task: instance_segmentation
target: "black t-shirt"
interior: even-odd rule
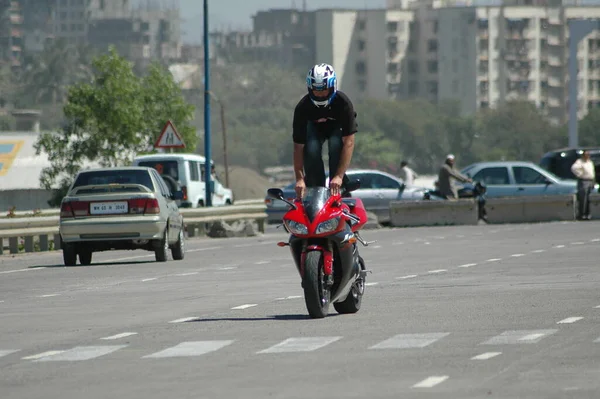
[[[335,98],[329,106],[321,108],[315,106],[312,102],[308,94],[301,99],[295,108],[293,122],[293,142],[299,144],[305,144],[306,140],[307,126],[308,122],[318,122],[317,126],[327,127],[333,124],[341,124],[343,136],[348,136],[357,132],[356,114],[352,102],[346,94],[338,90]]]

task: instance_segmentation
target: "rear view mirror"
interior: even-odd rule
[[[283,200],[283,192],[281,189],[277,188],[271,188],[267,190],[267,195],[272,198],[277,199]]]

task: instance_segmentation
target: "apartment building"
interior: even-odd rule
[[[7,66],[13,71],[18,70],[22,65],[23,53],[22,55],[23,35],[22,26],[23,22],[23,18],[21,5],[19,1],[0,0],[0,65]]]
[[[316,27],[315,60],[332,64],[336,70],[339,87],[353,98],[367,97],[374,98],[399,98],[410,89],[405,76],[407,68],[405,57],[408,50],[411,27],[415,14],[412,10],[347,10],[333,9],[331,10],[319,10],[316,14]]]

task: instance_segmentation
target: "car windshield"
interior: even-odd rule
[[[171,176],[174,180],[179,180],[178,165],[178,161],[168,160],[162,160],[158,159],[160,160],[146,161],[139,162],[139,166],[150,167],[156,169],[160,175],[166,175]]]
[[[138,184],[144,186],[153,191],[154,191],[153,184],[150,175],[147,170],[131,169],[111,169],[113,170],[92,171],[88,171],[80,173],[75,182],[73,188],[84,186],[115,184]]]
[[[330,196],[330,190],[325,187],[309,187],[305,190],[305,194],[303,200],[303,205],[309,220],[313,221],[319,211],[323,208],[327,200]]]

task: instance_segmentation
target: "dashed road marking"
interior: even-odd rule
[[[486,262],[495,262],[503,260],[500,258],[490,258],[492,259],[487,259]]]
[[[175,274],[175,276],[181,276],[181,277],[185,276],[189,276],[198,274],[200,272],[189,272],[187,273]]]
[[[259,265],[271,263],[270,261],[257,261],[259,262],[255,262],[254,264]]]
[[[431,388],[445,381],[450,377],[447,376],[431,376],[418,383],[414,385],[413,384],[413,388]]]
[[[471,360],[487,360],[500,355],[502,353],[500,352],[487,352],[473,357],[472,356]]]
[[[156,278],[147,278],[140,281],[144,282],[153,281],[159,279],[155,277]]]
[[[403,280],[415,278],[419,275],[413,274],[415,275],[410,275],[399,277],[398,277],[395,279],[402,280]]]
[[[45,294],[47,295],[42,295],[38,297],[43,298],[53,297],[60,296],[60,294]]]
[[[305,337],[295,338],[295,337],[287,339],[273,346],[256,353],[273,353],[296,352],[307,352],[316,350],[332,343],[342,338],[343,337],[338,336],[332,337]]]
[[[506,331],[482,343],[481,345],[491,345],[514,344],[525,344],[536,343],[545,337],[559,331],[555,329],[549,329],[547,330],[520,330]]]
[[[512,254],[511,257],[515,257],[516,258],[525,256],[525,254],[519,253],[515,253],[517,254]]]
[[[240,310],[249,308],[257,306],[257,304],[246,304],[242,305],[230,308],[233,310]]]
[[[172,347],[143,357],[144,358],[158,358],[181,357],[199,356],[208,353],[216,351],[235,342],[231,340],[221,340],[219,341],[204,341],[184,342]]]
[[[451,333],[423,333],[421,334],[399,334],[370,347],[369,349],[396,349],[419,348],[423,348],[449,335]]]
[[[82,346],[73,348],[54,355],[42,357],[42,358],[35,360],[40,362],[53,361],[79,361],[88,360],[109,354],[125,347],[128,345],[117,345],[115,346]]]
[[[583,317],[569,317],[557,322],[557,324],[570,324],[574,323],[583,319]]]
[[[433,270],[427,272],[430,274],[437,274],[447,272],[447,269],[436,269],[438,270]]]
[[[19,351],[20,350],[0,350],[0,357],[6,356]]]
[[[564,245],[557,245],[552,248],[554,248],[558,249],[563,248],[566,246]]]
[[[600,238],[594,238],[596,239],[591,239],[590,242],[600,242]]]
[[[122,333],[106,337],[102,338],[99,339],[103,340],[114,340],[131,336],[139,334],[135,332],[125,332],[123,333]]]
[[[533,253],[542,253],[546,251],[543,249],[540,249],[531,251]]]
[[[582,245],[585,243],[583,242],[572,242],[571,245]]]
[[[477,265],[476,263],[467,263],[469,264],[464,264],[457,267],[462,268],[469,268],[474,266],[478,266]]]
[[[186,318],[182,318],[171,321],[168,323],[182,323],[187,322],[200,320],[200,317],[188,317]]]
[[[194,249],[186,250],[186,252],[196,252],[210,250],[222,249],[222,246],[212,246],[214,247],[210,247]]]
[[[372,282],[368,283],[365,283],[365,286],[374,286],[379,285],[379,282]]]
[[[52,351],[48,351],[40,353],[35,355],[28,356],[21,358],[24,360],[35,360],[50,356],[53,356],[65,352],[62,350],[56,350]]]
[[[47,267],[35,267],[37,268],[33,268],[21,269],[4,271],[0,272],[0,274],[5,274],[21,272],[26,272],[38,270],[44,269]]]

